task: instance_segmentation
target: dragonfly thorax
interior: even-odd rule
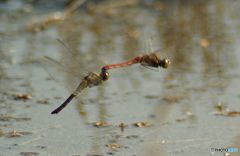
[[[101,79],[104,81],[108,80],[110,76],[110,74],[105,70],[103,68],[100,74]]]

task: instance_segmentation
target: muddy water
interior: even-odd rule
[[[207,2],[195,1],[164,1],[139,3],[135,1],[129,4],[115,5],[106,2],[91,6],[91,9],[82,7],[75,14],[63,21],[38,32],[33,33],[26,31],[26,25],[32,20],[38,20],[48,13],[61,10],[63,8],[45,6],[39,7],[13,1],[1,4],[0,23],[0,82],[0,155],[6,156],[13,155],[104,155],[182,156],[224,155],[220,152],[211,153],[211,148],[239,147],[239,128],[240,116],[232,117],[224,115],[216,115],[216,104],[222,105],[224,110],[233,111],[240,111],[239,102],[240,98],[239,49],[239,22],[238,9],[240,5],[239,1],[221,1]],[[101,86],[88,89],[60,113],[56,115],[50,115],[51,111],[63,102],[80,81],[81,75],[88,71],[98,71],[102,65],[128,59],[144,52],[159,48],[163,48],[161,56],[171,58],[172,64],[169,69],[160,69],[156,71],[135,65],[125,69],[110,70],[111,78]],[[43,65],[42,56],[49,56],[62,63],[65,67],[59,67],[52,65]],[[145,121],[153,124],[149,127],[139,128],[132,125],[134,122]],[[98,121],[108,122],[111,126],[98,128],[91,124]],[[60,38],[70,47],[71,51],[67,51],[55,38]],[[31,95],[31,99],[19,99],[19,93],[26,93]],[[117,126],[121,123],[128,125],[123,131]],[[108,147],[114,143],[121,147],[115,149]]]

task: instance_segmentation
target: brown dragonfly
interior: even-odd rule
[[[76,89],[62,104],[57,108],[50,113],[52,114],[56,114],[60,112],[63,108],[67,106],[67,105],[71,100],[79,95],[84,89],[89,88],[100,85],[103,82],[109,79],[109,75],[110,76],[108,72],[106,71],[105,71],[98,74],[93,72],[89,72],[82,80],[78,87]]]

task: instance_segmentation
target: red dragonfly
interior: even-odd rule
[[[115,68],[119,68],[128,66],[139,63],[145,67],[151,67],[156,68],[160,67],[164,68],[168,68],[168,67],[171,63],[170,59],[164,58],[162,60],[159,54],[160,51],[154,51],[156,52],[151,52],[153,53],[139,55],[130,60],[115,64],[110,64],[103,67],[102,66],[102,71],[106,71]]]
[[[112,64],[106,65],[101,68],[101,72],[98,74],[93,72],[89,72],[85,77],[84,76],[81,82],[75,90],[61,105],[51,112],[51,114],[56,114],[58,113],[69,104],[71,100],[79,95],[84,89],[89,88],[100,85],[101,84],[105,81],[109,79],[110,75],[109,76],[108,70],[115,68],[119,68],[128,66],[139,63],[140,64],[146,67],[151,67],[156,68],[160,67],[164,68],[168,68],[168,67],[171,63],[169,59],[165,58],[161,59],[159,55],[159,52],[161,51],[155,51],[155,52],[147,54],[144,54],[137,56],[130,60],[122,62],[123,63]],[[54,64],[59,64],[58,62],[48,57],[44,57],[47,59],[51,62],[56,63]],[[61,40],[57,40],[66,48],[69,49]]]

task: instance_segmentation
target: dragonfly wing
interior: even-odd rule
[[[84,52],[84,51],[79,50],[79,43],[76,41],[70,41],[66,42],[61,39],[58,38],[57,40],[61,45],[61,47],[64,47],[64,50],[60,50],[63,55],[64,59],[61,60],[61,63],[65,65],[71,66],[71,69],[77,72],[79,72],[78,71],[80,67],[81,73],[87,74],[90,71],[98,71],[103,63],[101,55],[96,54],[95,51]]]
[[[158,68],[152,67],[145,63],[141,63],[142,66],[146,68],[154,71],[158,71]]]
[[[69,68],[65,66],[59,62],[50,57],[46,56],[44,56],[44,60],[46,63],[47,61],[49,65],[50,64],[54,66],[56,67],[54,68],[59,68],[59,70],[67,72],[67,73],[79,78],[79,76],[80,78],[82,74],[75,71],[73,72],[67,69]]]
[[[56,61],[56,60],[50,57],[46,56],[41,60],[42,65],[43,64],[44,68],[55,81],[60,82],[65,82],[61,79],[65,78],[69,79],[67,83],[69,87],[69,83],[75,85],[74,87],[79,84],[80,80],[81,80],[90,72],[88,71],[93,71],[97,70],[97,72],[100,72],[101,66],[97,66],[101,63],[100,58],[102,57],[96,57],[96,53],[89,52],[88,53],[79,51],[78,46],[79,48],[79,43],[78,43],[74,41],[69,42],[65,42],[61,39],[57,39],[59,48],[60,48],[59,59],[57,59],[61,61]]]
[[[52,58],[47,56],[44,56],[41,60],[41,64],[44,69],[48,74],[52,80],[56,81],[57,83],[64,84],[64,86],[69,87],[71,87],[71,89],[76,87],[84,76],[82,72],[81,74],[75,71],[72,71],[71,69]]]

